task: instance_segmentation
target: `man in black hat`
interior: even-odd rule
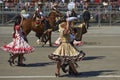
[[[90,11],[89,13],[88,8],[85,8],[83,12],[83,19],[85,23],[87,30],[89,26],[90,15]]]

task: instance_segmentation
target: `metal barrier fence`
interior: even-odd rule
[[[118,8],[113,8],[115,9],[111,8],[113,9],[104,8],[98,5],[99,6],[94,7],[90,7],[89,10],[91,14],[91,18],[90,21],[91,23],[95,23],[99,25],[97,26],[101,26],[102,24],[106,24],[111,26],[112,25],[118,25],[120,21],[120,10],[119,12]],[[2,8],[0,8],[1,9],[0,12],[0,25],[7,25],[11,24],[9,23],[15,16],[15,15],[20,13],[20,10],[13,8],[15,9],[8,10],[10,9],[6,10]],[[76,11],[77,13],[79,18],[79,22],[83,21],[82,20],[82,18],[83,8],[79,7],[75,9],[77,10]],[[67,9],[65,6],[64,8],[62,7],[58,9],[60,10],[58,11],[62,11],[60,12],[64,13],[68,10]],[[33,15],[34,11],[35,13],[34,9],[30,8],[32,9],[29,9],[28,13],[31,15]],[[44,8],[44,12],[46,12],[48,14],[50,12],[50,8]]]

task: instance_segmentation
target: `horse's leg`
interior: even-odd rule
[[[53,32],[48,30],[47,32],[43,34],[41,39],[45,42],[44,43],[42,46],[43,46],[49,41],[50,48],[52,46],[51,39],[51,32]]]
[[[47,31],[45,32],[44,32],[41,38],[42,43],[43,42],[42,46],[43,48],[46,43],[47,43],[48,39],[48,31]]]
[[[46,33],[43,38],[44,40],[45,45],[46,44],[48,39],[48,37]]]
[[[38,44],[40,44],[40,35],[41,34],[37,33],[34,35],[39,39],[35,42]]]
[[[45,36],[45,43],[46,45],[49,40],[49,34],[48,32]]]
[[[49,44],[51,48],[52,44],[51,39],[52,32],[50,32],[50,36],[49,41],[50,44]]]
[[[49,31],[48,34],[49,46],[51,47],[52,46],[51,39],[52,31]]]

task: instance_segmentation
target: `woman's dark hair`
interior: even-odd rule
[[[73,8],[71,15],[72,16],[77,17],[77,15],[75,11],[74,10]]]
[[[21,22],[21,15],[17,15],[15,18],[15,22],[14,25],[19,25]]]
[[[74,33],[77,33],[77,28],[73,28]]]
[[[15,27],[16,25],[20,25],[22,17],[21,19],[21,15],[17,15],[15,18],[14,27],[14,35],[15,33]]]

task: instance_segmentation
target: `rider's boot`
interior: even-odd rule
[[[45,25],[44,29],[44,33],[48,28],[49,30],[49,24],[47,20],[45,18],[43,21]]]

